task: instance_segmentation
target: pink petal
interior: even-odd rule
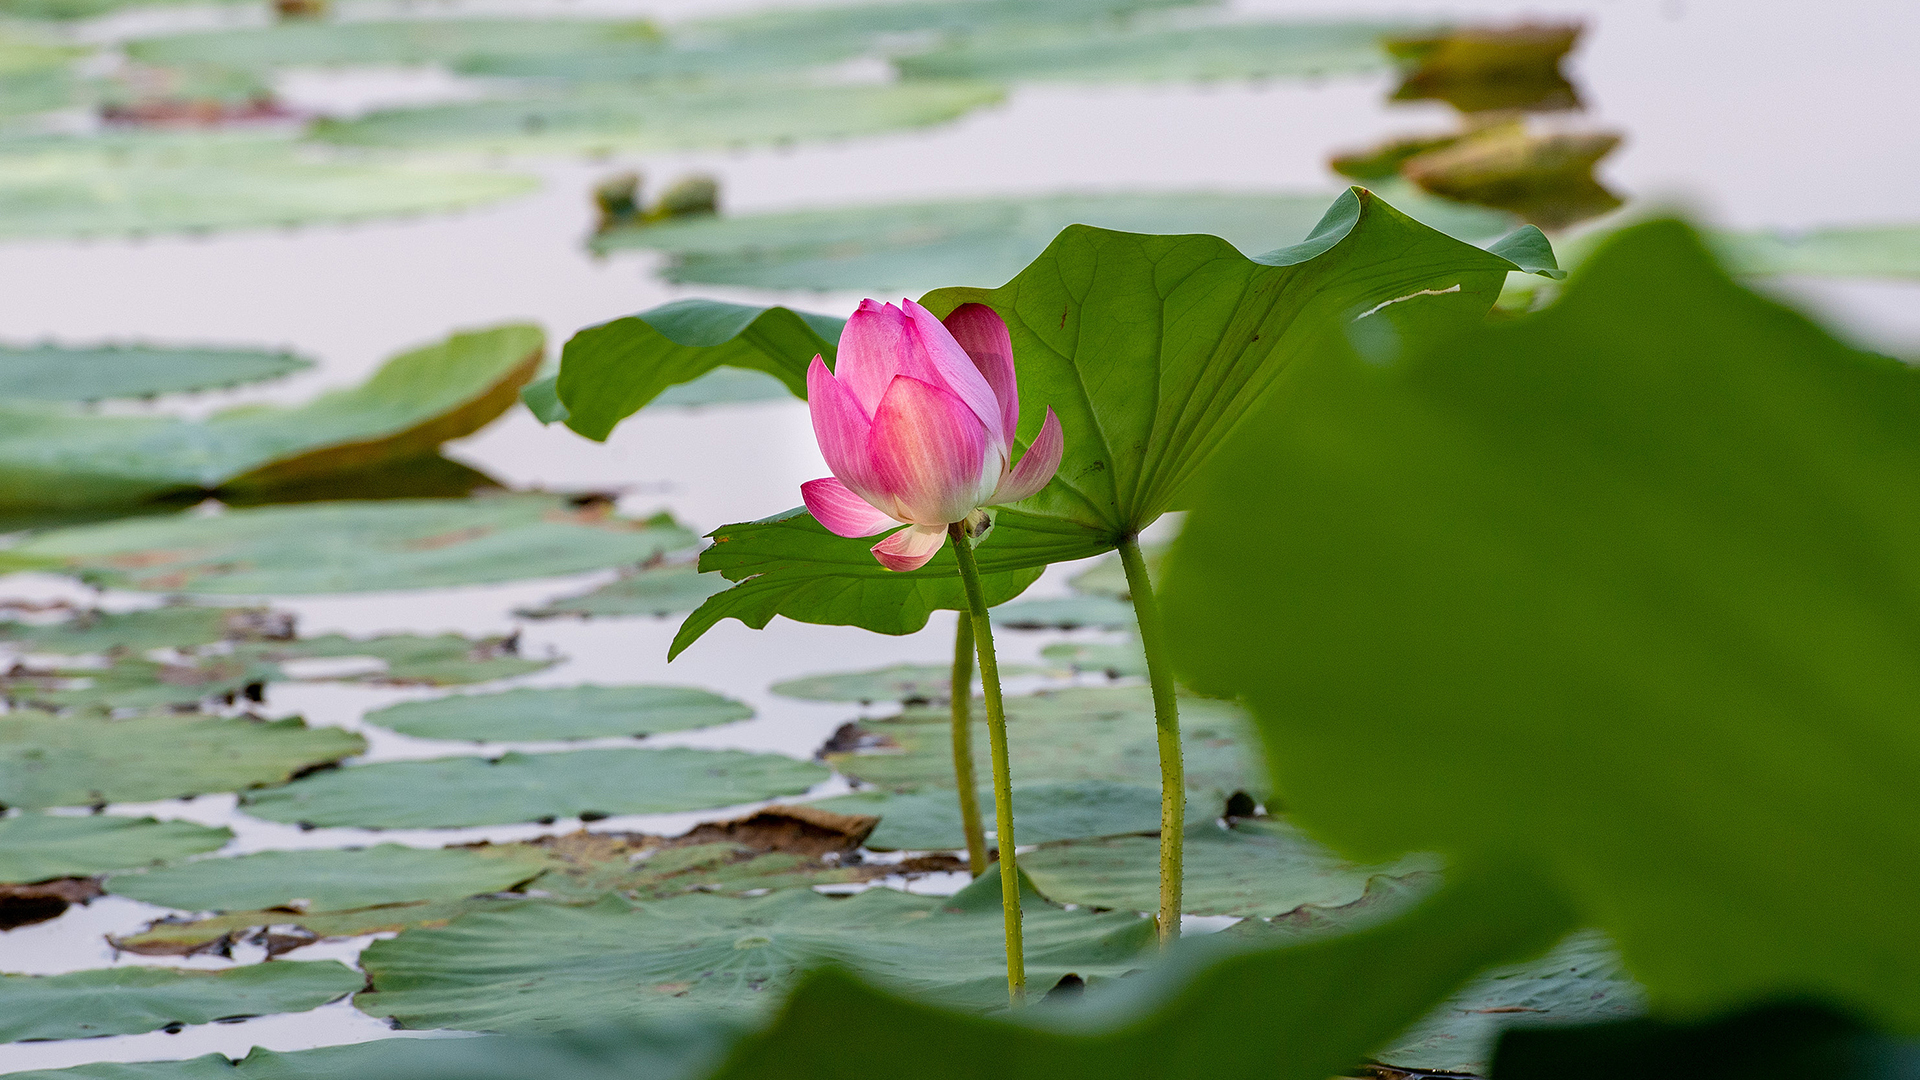
[[[904,361],[898,373],[928,382],[953,394],[973,412],[1001,454],[1005,455],[1008,445],[1003,429],[1002,407],[987,379],[948,329],[922,307],[910,300],[903,300],[902,305],[910,321],[910,329],[918,347],[911,365]]]
[[[895,533],[873,546],[872,552],[877,560],[887,569],[902,572],[914,570],[926,564],[940,549],[947,538],[946,526],[915,525]]]
[[[897,307],[866,298],[849,319],[840,338],[834,374],[850,391],[867,415],[872,415],[895,376],[902,373],[902,363],[914,350],[907,316]]]
[[[811,515],[831,532],[843,537],[859,537],[872,535],[899,524],[896,520],[876,509],[836,478],[821,478],[804,483],[801,487],[804,502]]]
[[[943,320],[943,324],[981,372],[1000,404],[1003,436],[1010,446],[1015,436],[1019,413],[1017,379],[1009,330],[1005,322],[991,307],[976,302],[959,306]]]
[[[990,499],[989,505],[1017,502],[1032,496],[1044,488],[1056,473],[1061,463],[1064,444],[1062,428],[1052,409],[1048,408],[1041,430],[1018,463],[1002,480]]]
[[[808,371],[808,404],[817,441],[828,466],[834,475],[857,490],[871,492],[876,490],[877,476],[869,452],[871,421],[847,387],[830,373],[820,357],[816,355]]]
[[[900,519],[931,526],[962,520],[989,495],[1002,467],[999,455],[988,456],[988,432],[960,399],[941,388],[904,375],[896,377],[874,417],[870,437],[870,452],[882,498],[872,500]]]

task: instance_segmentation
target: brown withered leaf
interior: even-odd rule
[[[1544,229],[1558,229],[1608,212],[1622,205],[1622,199],[1599,182],[1592,173],[1597,163],[1621,144],[1621,136],[1608,132],[1533,134],[1516,124],[1495,126],[1446,147],[1412,157],[1401,166],[1404,177],[1436,196],[1508,211]]]
[[[1466,113],[1512,110],[1542,112],[1581,108],[1577,89],[1561,70],[1560,63],[1576,44],[1583,29],[1580,24],[1525,24],[1508,27],[1467,27],[1440,34],[1385,39],[1386,50],[1402,65],[1403,80],[1391,97],[1391,101],[1440,100]]]
[[[104,894],[97,878],[82,877],[78,878],[62,878],[31,884],[0,884],[0,932],[58,917],[72,904],[84,904]]]

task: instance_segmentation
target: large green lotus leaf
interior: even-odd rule
[[[1326,211],[1327,194],[1236,194],[1212,192],[1053,194],[1049,195],[875,205],[675,221],[617,229],[596,236],[591,243],[599,251],[640,248],[665,251],[670,258],[662,273],[671,281],[775,288],[907,293],[958,282],[990,286],[1019,274],[1063,228],[1076,224],[1140,233],[1202,233],[1220,236],[1242,251],[1258,252],[1307,236]],[[1395,202],[1414,217],[1469,242],[1492,240],[1519,224],[1509,215],[1420,197]]]
[[[1183,906],[1186,913],[1206,915],[1275,916],[1305,905],[1336,907],[1361,899],[1373,877],[1430,874],[1440,868],[1437,859],[1414,855],[1389,865],[1362,865],[1343,859],[1292,826],[1277,820],[1241,820],[1226,828],[1207,820],[1189,828],[1185,841],[1186,867]],[[1158,837],[1117,837],[1052,845],[1021,857],[1021,867],[1032,875],[1037,888],[1057,902],[1149,912],[1158,902]]]
[[[630,571],[611,582],[585,593],[557,598],[535,608],[521,610],[515,613],[527,618],[578,617],[662,616],[695,609],[710,596],[728,587],[728,582],[719,575],[702,575],[693,564],[679,563]]]
[[[132,501],[173,493],[220,489],[246,492],[375,468],[433,454],[442,442],[477,431],[514,404],[518,389],[538,369],[545,341],[537,326],[512,325],[450,337],[447,341],[396,356],[360,387],[326,393],[299,407],[244,406],[199,421],[167,416],[102,416],[15,400],[0,411],[0,507],[69,507]]]
[[[1072,225],[1012,281],[996,290],[941,289],[923,299],[936,315],[972,301],[989,305],[1008,320],[1020,369],[1022,439],[1032,439],[1050,406],[1062,420],[1066,450],[1056,479],[1038,495],[1000,513],[997,528],[980,546],[982,569],[1016,571],[1099,554],[1174,508],[1186,484],[1246,413],[1271,390],[1290,361],[1345,322],[1360,324],[1375,348],[1472,324],[1484,317],[1510,270],[1558,274],[1539,231],[1520,229],[1486,250],[1452,239],[1403,215],[1363,189],[1353,188],[1337,200],[1306,241],[1251,260],[1210,236],[1149,236]],[[701,566],[745,582],[709,600],[685,622],[671,649],[676,654],[725,616],[760,627],[774,615],[898,634],[924,626],[923,610],[964,603],[945,551],[920,571],[895,575],[872,562],[869,541],[835,537],[803,515],[722,529],[714,537],[754,541],[755,558],[742,560],[721,541],[702,554]],[[559,396],[574,413],[592,403],[597,423],[574,428],[595,436],[645,403],[623,392],[635,380],[626,372],[652,355],[643,336],[607,333],[595,343],[595,362],[563,357]],[[617,366],[600,359],[624,348],[629,358]],[[790,354],[788,364],[804,365],[812,356]],[[996,604],[1018,593],[1016,589],[988,597]]]
[[[60,975],[0,975],[0,1040],[82,1038],[153,1031],[172,1024],[201,1024],[221,1019],[309,1010],[355,991],[364,983],[361,975],[338,961],[278,961],[241,966],[222,971],[198,971],[132,966],[79,971]]]
[[[330,158],[279,135],[219,135],[14,139],[0,147],[0,237],[41,238],[137,235],[340,222],[466,208],[526,193],[538,186],[535,178],[506,172],[376,160]]]
[[[1408,29],[1406,25],[1375,22],[1232,22],[1209,25],[1142,20],[1089,32],[1061,29],[1050,32],[980,35],[958,44],[898,60],[897,67],[910,78],[977,78],[1016,81],[1115,82],[1322,77],[1380,70],[1390,66],[1381,37]]]
[[[733,617],[758,630],[778,614],[803,622],[859,626],[882,633],[907,634],[923,628],[934,609],[963,609],[966,601],[953,551],[946,545],[922,568],[904,573],[886,570],[870,554],[871,542],[851,543],[829,532],[801,508],[782,515],[715,530],[712,545],[701,552],[699,566],[737,584],[705,601],[683,624],[669,648],[671,660],[723,618]],[[1011,600],[1032,583],[1050,562],[1086,557],[1102,550],[1098,542],[1055,521],[1011,510],[998,511],[995,527],[975,550],[988,605]]]
[[[1602,1022],[1639,1016],[1645,1009],[1645,993],[1623,969],[1617,954],[1602,934],[1586,930],[1568,938],[1543,958],[1489,970],[1455,994],[1420,1022],[1372,1054],[1376,1060],[1399,1069],[1487,1075],[1499,1034],[1514,1027]]]
[[[307,728],[298,718],[275,721],[174,716],[146,716],[117,720],[38,718],[17,712],[0,717],[0,804],[21,807],[81,806],[107,802],[141,802],[282,783],[306,769],[335,762],[365,750],[362,737],[333,727]]]
[[[101,815],[74,816],[26,813],[0,819],[0,882],[35,882],[62,877],[78,877],[166,862],[219,849],[233,836],[225,827],[207,827],[188,822]]]
[[[257,793],[244,800],[247,813],[270,820],[325,826],[381,828],[448,828],[533,821],[563,817],[677,812],[743,803],[802,793],[828,777],[828,771],[816,765],[772,754],[673,748],[588,750],[545,754],[508,753],[497,759],[463,757],[382,763],[322,772],[283,787]]]
[[[1146,687],[1080,688],[1006,698],[1010,753],[1023,783],[1104,781],[1155,788],[1160,777],[1151,697]],[[860,750],[827,754],[826,760],[850,777],[897,792],[952,785],[951,718],[946,708],[908,708],[895,717],[858,720],[854,731]],[[1247,717],[1229,702],[1185,696],[1180,701],[1188,797],[1206,805],[1212,818],[1235,790],[1264,791],[1264,777]],[[975,710],[976,775],[990,775],[983,710]]]
[[[147,397],[161,394],[219,388],[274,379],[311,367],[312,361],[288,353],[257,350],[116,345],[85,348],[42,345],[34,347],[0,346],[0,393],[6,400],[81,401]]]
[[[372,848],[341,850],[273,851],[228,858],[203,859],[171,867],[111,876],[104,884],[108,891],[161,906],[191,911],[226,911],[280,907],[338,910],[422,900],[452,899],[505,890],[542,872],[545,861],[530,852],[517,859],[459,849],[420,849],[383,844]]]
[[[1480,329],[1385,367],[1333,351],[1315,361],[1212,474],[1171,556],[1165,593],[1177,661],[1200,688],[1242,693],[1267,737],[1277,782],[1298,822],[1348,854],[1369,860],[1429,849],[1455,859],[1491,849],[1531,855],[1609,933],[1661,1009],[1691,1015],[1768,996],[1818,995],[1899,1031],[1920,1031],[1920,927],[1898,905],[1856,904],[1843,919],[1806,919],[1806,901],[1842,879],[1862,896],[1900,895],[1920,873],[1920,730],[1911,722],[1920,691],[1920,549],[1920,371],[1847,346],[1799,314],[1736,285],[1686,227],[1667,220],[1626,229],[1585,263],[1557,303],[1535,315]],[[1542,776],[1579,798],[1543,798]],[[1393,777],[1393,799],[1376,797],[1381,777]]]
[[[1920,225],[1905,224],[1818,229],[1797,233],[1764,232],[1745,234],[1721,234],[1713,240],[1733,268],[1744,273],[1843,277],[1909,279],[1920,278]]]
[[[1021,846],[1076,839],[1158,831],[1160,820],[1160,796],[1156,788],[1097,780],[1053,783],[1019,783],[1013,789],[1017,841]],[[877,815],[882,819],[864,845],[873,850],[958,850],[967,846],[954,789],[905,792],[861,792],[818,801],[810,805],[840,813]],[[992,790],[983,788],[977,795],[991,831]],[[1152,872],[1157,857],[1149,853],[1147,869]],[[1073,902],[1072,897],[1056,897],[1064,902]]]
[[[636,905],[614,897],[588,908],[527,908],[465,916],[443,929],[415,931],[370,946],[360,957],[374,989],[355,998],[360,1009],[414,1027],[448,1027],[496,1031],[570,1030],[621,1018],[769,1011],[800,968],[827,959],[853,964],[897,986],[978,1011],[1007,1004],[999,879],[988,875],[950,898],[919,897],[882,887],[836,899],[805,889],[787,889],[749,900],[696,894]],[[1098,914],[1060,909],[1028,891],[1023,908],[1028,973],[1035,985],[1047,987],[1071,971],[1091,981],[1118,976],[1140,965],[1153,933],[1147,922],[1127,913]]]
[[[1131,603],[1105,596],[1082,595],[1078,596],[1019,601],[996,608],[992,614],[996,625],[1018,630],[1095,628],[1109,630],[1132,630],[1138,625]]]
[[[1226,934],[1187,940],[1167,959],[1072,1006],[1025,1009],[1011,1017],[969,1015],[888,993],[840,971],[818,973],[801,984],[773,1025],[750,1039],[717,1075],[722,1080],[807,1080],[889,1074],[904,1046],[965,1048],[942,1059],[940,1075],[951,1080],[1061,1080],[1215,1080],[1226,1077],[1314,1080],[1355,1073],[1365,1056],[1434,1007],[1481,968],[1538,954],[1566,933],[1574,916],[1557,893],[1519,867],[1488,867],[1449,872],[1449,885],[1402,917],[1347,934],[1286,937],[1260,945]],[[886,1039],[852,1037],[857,1032],[886,1032]]]
[[[694,409],[714,405],[743,404],[774,400],[785,400],[792,396],[789,388],[780,378],[748,369],[719,368],[689,382],[670,387],[651,402],[649,408],[675,408]]]
[[[601,504],[576,507],[563,498],[528,493],[461,500],[407,500],[323,503],[236,510],[212,518],[185,514],[47,532],[0,553],[0,568],[66,571],[98,586],[156,592],[224,594],[299,594],[429,588],[506,581],[637,563],[692,544],[693,536],[664,517],[641,522],[611,516]]]
[[[562,688],[526,688],[491,694],[467,694],[397,704],[369,713],[366,721],[421,738],[485,741],[534,741],[646,735],[697,728],[751,718],[753,710],[737,701],[697,688],[654,686],[581,686]]]
[[[920,704],[949,701],[951,697],[951,666],[901,664],[865,671],[803,677],[774,684],[770,689],[775,694],[800,700],[868,703],[880,701]],[[1003,679],[1041,674],[1041,669],[1020,665],[1006,664],[999,667]]]
[[[284,67],[393,66],[436,64],[462,69],[483,58],[498,56],[558,58],[599,51],[648,54],[663,41],[659,29],[645,21],[568,18],[564,19],[441,19],[353,22],[288,20],[267,27],[186,33],[138,40],[126,44],[127,57],[138,62],[163,67],[208,67],[265,74]]]
[[[642,152],[768,144],[856,136],[944,123],[1001,100],[1005,91],[988,83],[930,81],[881,84],[841,84],[797,82],[692,84],[588,83],[472,102],[380,111],[353,120],[318,120],[309,131],[314,139],[346,146],[476,151],[493,153]]]

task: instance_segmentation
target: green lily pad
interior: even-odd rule
[[[433,454],[442,442],[477,431],[514,404],[519,386],[532,376],[543,355],[544,338],[537,326],[513,325],[456,335],[444,342],[396,356],[360,387],[326,393],[299,407],[242,406],[199,421],[167,416],[101,416],[29,402],[13,402],[0,412],[0,507],[72,507],[131,501],[198,490],[258,490],[375,468]]]
[[[1042,658],[1075,671],[1104,673],[1111,678],[1147,676],[1148,672],[1143,647],[1136,635],[1130,635],[1124,644],[1089,642],[1061,642],[1046,646],[1041,651]]]
[[[104,872],[167,862],[222,848],[233,836],[225,827],[208,827],[186,822],[102,815],[73,816],[27,813],[0,819],[0,882],[35,882],[62,877],[88,877]]]
[[[1005,699],[1011,758],[1018,778],[1024,784],[1105,781],[1157,790],[1160,774],[1151,700],[1147,687],[1077,688]],[[858,720],[854,734],[863,749],[826,755],[826,761],[850,777],[898,792],[950,788],[953,774],[949,715],[946,709],[908,708],[897,717]],[[1225,701],[1183,696],[1180,702],[1187,785],[1190,801],[1219,808],[1234,791],[1264,792],[1266,785],[1257,746],[1243,713]],[[990,775],[984,717],[976,710],[974,742],[977,776]]]
[[[1157,832],[1160,824],[1160,796],[1157,788],[1100,781],[1058,783],[1021,783],[1014,785],[1015,831],[1020,846],[1091,837]],[[840,813],[878,815],[882,820],[865,842],[872,850],[959,850],[966,846],[955,791],[934,789],[911,792],[863,792],[816,801],[810,805]],[[984,788],[978,796],[988,829],[992,830],[993,794]],[[1157,856],[1149,853],[1146,865],[1150,873],[1157,864]],[[1075,902],[1072,897],[1047,894],[1058,901]],[[1025,870],[1027,856],[1021,856],[1021,869]]]
[[[827,778],[828,771],[816,765],[772,754],[671,748],[590,750],[547,754],[509,753],[497,759],[466,757],[380,763],[324,772],[244,799],[246,812],[269,820],[317,825],[377,828],[451,828],[589,815],[667,813],[730,805],[801,793]]]
[[[207,67],[264,74],[287,67],[396,66],[439,64],[458,70],[486,66],[490,57],[568,57],[596,51],[645,53],[663,40],[659,29],[645,20],[464,18],[387,21],[285,21],[259,28],[194,32],[137,40],[126,44],[129,59],[160,67]]]
[[[23,652],[68,655],[142,654],[160,648],[182,648],[232,639],[290,634],[293,621],[263,608],[227,608],[181,604],[168,605],[119,613],[83,608],[56,622],[0,621],[0,642]]]
[[[1418,1024],[1372,1055],[1381,1063],[1407,1070],[1454,1072],[1488,1075],[1496,1042],[1503,1031],[1516,1027],[1583,1024],[1641,1016],[1646,1010],[1645,991],[1625,972],[1617,952],[1600,933],[1588,931],[1573,935],[1538,960],[1494,969],[1479,976]]]
[[[330,159],[281,135],[218,135],[13,139],[0,148],[0,237],[37,238],[138,235],[341,222],[467,208],[527,193],[538,187],[536,178],[506,172],[360,159]]]
[[[366,721],[409,735],[423,738],[486,741],[533,741],[646,735],[711,726],[750,718],[754,712],[743,703],[696,688],[652,686],[580,686],[549,689],[521,689],[492,694],[468,694],[397,704],[367,714]]]
[[[338,761],[366,749],[360,736],[335,728],[309,728],[297,718],[275,721],[150,715],[120,720],[41,719],[15,713],[0,716],[0,804],[22,807],[82,806],[105,802],[141,802],[282,783],[305,769]]]
[[[144,955],[183,956],[230,952],[234,943],[263,936],[259,932],[271,929],[293,939],[292,927],[314,936],[288,941],[296,947],[321,939],[342,939],[380,933],[394,933],[411,928],[443,926],[464,914],[525,902],[521,900],[474,897],[457,899],[384,904],[359,910],[294,912],[285,908],[226,912],[202,919],[179,921],[163,919],[136,933],[111,939],[115,949]],[[264,941],[270,948],[277,943]]]
[[[287,353],[256,350],[115,345],[86,348],[45,345],[34,347],[0,346],[0,395],[8,400],[81,401],[140,397],[226,387],[275,379],[312,367],[312,361]]]
[[[222,594],[300,594],[430,588],[504,581],[639,563],[694,543],[693,536],[665,517],[636,521],[611,516],[604,504],[576,506],[564,498],[529,494],[492,496],[465,500],[406,500],[323,503],[235,510],[215,517],[188,515],[137,519],[48,532],[0,552],[0,568],[64,571],[98,586],[155,592]]]
[[[1132,630],[1137,624],[1131,603],[1103,596],[1083,595],[1074,597],[1016,601],[993,609],[992,618],[996,625],[1017,630],[1096,628],[1110,630]]]
[[[414,931],[370,946],[361,957],[374,989],[355,998],[361,1010],[412,1026],[501,1031],[566,1030],[614,1019],[738,1012],[750,1016],[770,1011],[801,966],[829,958],[858,966],[896,985],[982,1011],[1007,1004],[999,880],[990,874],[951,898],[928,898],[877,888],[841,900],[794,888],[751,900],[694,895],[636,905],[613,897],[587,908],[527,908],[466,916],[439,930]],[[1094,982],[1138,967],[1153,930],[1131,914],[1068,912],[1030,894],[1023,905],[1029,979],[1048,987],[1069,971]]]
[[[157,905],[191,911],[225,911],[285,907],[324,910],[358,908],[409,901],[459,898],[504,890],[541,872],[545,861],[531,854],[515,860],[461,849],[420,849],[391,845],[349,850],[272,851],[229,858],[204,859],[171,867],[112,876],[104,883],[108,891]]]
[[[228,1018],[309,1010],[342,997],[363,985],[363,976],[341,963],[331,960],[307,962],[275,961],[216,971],[197,971],[131,966],[81,971],[58,975],[0,975],[0,1040],[83,1038],[154,1031],[172,1024],[200,1024]]]
[[[304,675],[312,679],[340,679],[365,683],[447,686],[486,682],[519,676],[548,668],[559,661],[558,657],[533,658],[519,656],[516,637],[475,639],[453,634],[427,636],[402,634],[360,639],[331,635],[249,647],[242,651],[274,665],[277,677],[290,678],[281,664],[306,660],[338,658],[365,658],[382,664],[377,670],[344,676]]]
[[[902,664],[866,671],[803,677],[774,684],[770,689],[775,694],[800,700],[869,703],[874,702],[897,702],[920,704],[949,701],[951,697],[951,666]],[[1042,674],[1043,670],[1023,665],[1002,665],[999,670],[1004,679]]]
[[[210,702],[231,703],[250,686],[264,682],[276,671],[244,656],[215,656],[183,662],[167,662],[121,657],[108,668],[40,669],[18,666],[0,676],[0,695],[12,706],[27,706],[52,713],[72,709],[98,713],[167,708],[190,712]]]
[[[895,204],[695,219],[617,229],[597,235],[591,242],[597,251],[640,248],[667,252],[667,280],[766,288],[913,292],[956,282],[990,286],[1014,277],[1063,229],[1077,223],[1128,232],[1217,235],[1244,252],[1262,252],[1303,239],[1322,218],[1331,196],[1324,194],[1231,194],[1211,192],[1051,195]],[[1511,230],[1518,221],[1502,213],[1424,198],[1396,198],[1396,205],[1441,231],[1472,241],[1490,240]]]
[[[1198,26],[1142,20],[1087,32],[1061,28],[1055,32],[981,35],[963,44],[899,59],[897,67],[910,78],[971,78],[1053,82],[1114,82],[1319,77],[1380,70],[1390,66],[1381,38],[1405,29],[1405,24],[1362,22],[1240,22]]]
[[[1186,862],[1183,911],[1203,915],[1276,916],[1306,905],[1338,907],[1361,899],[1373,877],[1430,874],[1441,867],[1437,858],[1413,855],[1392,864],[1367,866],[1342,859],[1292,826],[1277,820],[1243,820],[1226,829],[1208,820],[1188,829],[1184,846]],[[1021,857],[1020,864],[1041,891],[1055,901],[1105,908],[1151,912],[1158,903],[1158,837],[1118,837],[1051,845]]]
[[[702,575],[693,564],[675,564],[631,571],[612,582],[582,594],[554,599],[536,608],[526,609],[515,613],[528,618],[577,617],[661,616],[695,609],[708,597],[731,584],[718,574]]]
[[[319,120],[309,131],[314,139],[344,146],[478,151],[490,153],[608,153],[774,144],[871,134],[943,123],[1001,100],[1005,91],[990,83],[928,82],[884,84],[730,83],[712,84],[580,84],[527,93],[516,97],[375,112],[353,120]]]

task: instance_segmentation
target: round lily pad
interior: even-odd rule
[[[83,1038],[152,1031],[174,1024],[201,1024],[223,1019],[310,1010],[351,993],[363,984],[363,976],[338,961],[272,961],[213,972],[132,966],[87,970],[57,975],[0,975],[0,1040]]]
[[[30,347],[0,346],[0,400],[83,401],[147,397],[160,394],[218,388],[276,379],[312,366],[311,361],[283,352],[233,349],[114,346],[79,348],[44,345]]]
[[[1160,802],[1158,789],[1100,781],[1014,785],[1015,838],[1020,846],[1083,838],[1157,832],[1160,822]],[[865,843],[873,850],[956,850],[966,847],[955,791],[934,789],[908,793],[863,792],[822,800],[809,804],[840,813],[877,815],[882,820]],[[992,792],[982,789],[979,804],[989,833],[994,827]],[[1157,867],[1157,854],[1146,856],[1148,871]],[[1077,903],[1072,896],[1055,898]]]
[[[1082,595],[1052,599],[1023,600],[1003,605],[993,610],[992,616],[996,625],[1014,629],[1074,629],[1084,627],[1117,630],[1134,629],[1136,620],[1130,603],[1110,596]]]
[[[866,671],[811,676],[783,681],[771,687],[772,693],[803,700],[868,703],[878,701],[920,703],[948,701],[951,693],[951,668],[947,666],[902,664]],[[1008,678],[1040,674],[1039,669],[1020,665],[1002,665],[1001,675]]]
[[[382,844],[371,848],[343,850],[272,851],[230,858],[204,859],[166,868],[111,876],[105,886],[111,892],[162,906],[191,911],[226,911],[283,907],[339,910],[423,900],[454,899],[502,890],[541,873],[546,861],[530,851],[515,859],[501,852],[482,853],[463,849],[420,849]]]
[[[245,798],[244,809],[258,818],[314,825],[378,828],[452,828],[581,816],[681,812],[799,794],[829,777],[828,769],[774,754],[671,748],[592,750],[547,754],[508,753],[497,759],[462,757],[380,763],[324,772]]]
[[[583,686],[551,689],[519,689],[496,694],[459,695],[398,704],[369,713],[366,720],[405,734],[424,738],[484,741],[534,741],[646,735],[708,726],[751,718],[753,711],[744,704],[705,690],[681,687],[637,686],[615,687]]]
[[[219,849],[231,839],[232,833],[224,827],[209,827],[186,822],[104,815],[73,816],[27,813],[0,819],[0,882],[36,882],[59,877],[79,877],[159,863]]]
[[[663,616],[696,608],[710,596],[730,586],[730,582],[718,573],[702,574],[692,564],[678,564],[640,570],[626,574],[612,582],[583,594],[557,598],[539,607],[516,612],[524,617],[543,618],[571,615],[585,617],[636,616]]]

